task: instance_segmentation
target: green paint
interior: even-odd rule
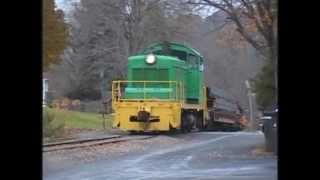
[[[185,98],[192,99],[201,103],[203,98],[203,93],[202,89],[203,85],[203,70],[200,69],[203,64],[203,57],[195,50],[184,45],[171,42],[169,45],[169,51],[162,52],[162,43],[153,44],[134,56],[128,57],[128,81],[175,81],[182,82],[184,85]],[[149,98],[168,98],[176,95],[176,91],[175,84],[168,85],[170,84],[156,83],[148,83],[144,85],[143,83],[129,83],[125,91],[125,98],[143,98],[144,94]],[[145,61],[146,56],[151,53],[156,55],[156,62],[153,64],[147,64]],[[143,89],[145,86],[145,90],[143,93]]]

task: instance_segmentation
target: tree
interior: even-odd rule
[[[155,41],[158,41],[164,38],[169,38],[164,35],[168,34],[165,32],[168,31],[167,26],[166,18],[165,17],[165,13],[163,9],[163,3],[159,0],[123,0],[119,9],[123,18],[122,25],[124,32],[124,36],[128,44],[128,54],[133,55],[141,50],[147,45]]]
[[[190,0],[189,3],[199,5],[211,6],[221,11],[222,11],[228,15],[228,19],[236,25],[236,31],[263,56],[275,61],[277,57],[277,35],[276,26],[277,21],[276,19],[277,15],[276,6],[277,0],[200,0],[192,1]]]
[[[43,18],[44,16],[43,25],[43,67],[44,71],[48,71],[49,69],[50,64],[53,64],[59,62],[59,56],[63,51],[67,45],[68,30],[66,25],[64,22],[63,14],[62,11],[56,11],[55,8],[55,4],[54,0],[44,0],[43,3]]]
[[[262,69],[262,70],[257,76],[257,78],[253,81],[254,85],[254,91],[260,93],[257,93],[257,95],[256,100],[259,106],[263,109],[267,108],[270,106],[275,104],[275,101],[273,97],[275,96],[275,87],[273,79],[274,77],[274,67],[269,61]]]
[[[101,98],[101,88],[105,87],[106,91],[111,88],[111,81],[115,79],[123,79],[126,73],[126,65],[128,56],[136,53],[149,44],[162,38],[161,33],[165,27],[165,20],[159,0],[148,1],[142,0],[125,0],[121,1],[115,0],[82,0],[80,6],[76,7],[70,26],[70,39],[68,48],[66,48],[62,57],[64,61],[55,68],[55,83],[67,97],[71,98],[96,100]]]
[[[101,98],[101,81],[109,81],[123,76],[124,72],[122,71],[125,66],[126,49],[123,41],[120,16],[119,11],[108,4],[109,3],[117,3],[117,1],[109,1],[97,0],[93,1],[87,0],[82,0],[80,6],[76,7],[75,11],[72,18],[70,36],[70,44],[63,54],[63,62],[59,68],[64,78],[59,80],[68,81],[68,83],[64,83],[67,87],[63,88],[66,96],[73,99],[82,99],[96,100]],[[110,83],[108,83],[106,91],[110,87]],[[100,76],[102,72],[104,75]]]
[[[188,3],[199,6],[209,6],[214,8],[227,14],[228,18],[233,24],[236,30],[243,39],[247,42],[253,47],[268,61],[268,66],[272,65],[273,74],[273,79],[274,83],[272,83],[275,87],[275,96],[271,97],[277,102],[277,56],[278,47],[277,42],[277,0],[188,0]],[[263,93],[258,90],[257,93]]]
[[[62,62],[52,67],[52,71],[51,87],[54,87],[58,96],[66,96],[72,99],[89,100],[97,100],[101,98],[102,87],[106,88],[105,92],[110,89],[111,81],[117,79],[124,79],[127,71],[126,67],[127,61],[127,57],[137,53],[145,47],[155,42],[174,41],[184,43],[199,50],[199,52],[205,56],[205,77],[209,86],[216,86],[232,94],[244,105],[246,101],[246,93],[243,81],[255,75],[258,68],[245,51],[233,50],[230,48],[221,48],[216,45],[216,37],[214,32],[204,35],[202,34],[209,31],[208,23],[209,22],[193,12],[192,8],[185,4],[179,4],[180,0],[161,1],[155,0],[82,0],[70,18],[70,30],[69,43],[62,56]]]

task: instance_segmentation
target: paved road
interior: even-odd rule
[[[65,170],[47,175],[44,179],[51,180],[106,180],[110,179],[123,180],[129,179],[144,180],[181,179],[185,180],[194,179],[237,180],[277,180],[277,158],[271,155],[253,155],[251,152],[256,146],[264,143],[264,139],[263,134],[257,133],[236,132],[230,133],[208,132],[199,132],[188,135],[179,135],[179,138],[187,138],[190,143],[180,143],[164,149],[154,148],[145,152],[135,153],[118,157],[114,159],[96,161],[88,164],[81,165]]]

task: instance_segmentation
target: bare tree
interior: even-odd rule
[[[210,6],[222,11],[227,14],[229,19],[236,25],[236,29],[243,38],[251,45],[263,56],[273,62],[275,67],[277,67],[277,22],[277,0],[188,0],[188,3],[198,6]],[[275,68],[275,84],[277,90],[277,68]]]
[[[136,53],[148,44],[161,40],[162,33],[166,28],[166,20],[159,0],[148,1],[138,0],[125,0],[121,1],[113,0],[82,0],[80,5],[76,9],[70,23],[70,45],[65,51],[63,55],[63,61],[56,69],[55,73],[60,72],[56,79],[61,82],[62,88],[66,95],[72,98],[98,98],[101,92],[102,80],[106,86],[110,88],[110,82],[115,79],[120,79],[124,78],[126,71],[125,69],[128,56]]]
[[[54,78],[51,82],[56,89],[59,89],[59,95],[67,95],[72,98],[77,98],[81,99],[90,98],[98,98],[101,91],[101,87],[109,87],[112,80],[116,79],[125,78],[127,57],[138,52],[151,43],[167,40],[180,42],[197,49],[204,55],[206,60],[205,77],[210,77],[206,79],[208,86],[215,86],[224,90],[233,95],[243,104],[245,104],[245,87],[242,81],[253,76],[258,69],[258,65],[250,63],[248,56],[244,50],[235,50],[219,47],[216,42],[217,38],[217,31],[211,31],[208,26],[209,21],[194,13],[193,5],[178,3],[178,0],[124,0],[120,1],[116,0],[82,0],[80,5],[76,9],[71,19],[70,26],[70,44],[63,54],[62,63],[53,68]],[[215,23],[214,26],[220,26],[220,23]]]
[[[120,15],[117,10],[105,4],[103,0],[92,1],[86,0],[82,0],[80,6],[78,6],[73,14],[70,24],[70,39],[69,46],[65,51],[63,55],[63,61],[60,65],[56,67],[56,81],[65,86],[60,90],[64,91],[64,94],[72,98],[80,98],[78,99],[89,98],[98,99],[100,96],[101,89],[100,85],[102,80],[100,75],[103,71],[105,80],[110,81],[108,80],[119,78],[125,74],[124,70],[127,54],[124,44],[124,39],[122,36]]]

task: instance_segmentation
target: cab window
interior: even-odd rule
[[[182,51],[177,51],[175,50],[171,52],[171,55],[180,59],[181,60],[186,61],[187,57],[187,56],[186,52]]]
[[[203,72],[204,71],[204,67],[203,60],[201,57],[200,60],[199,71]]]
[[[197,68],[198,66],[198,57],[192,54],[189,54],[188,63],[191,68]]]

